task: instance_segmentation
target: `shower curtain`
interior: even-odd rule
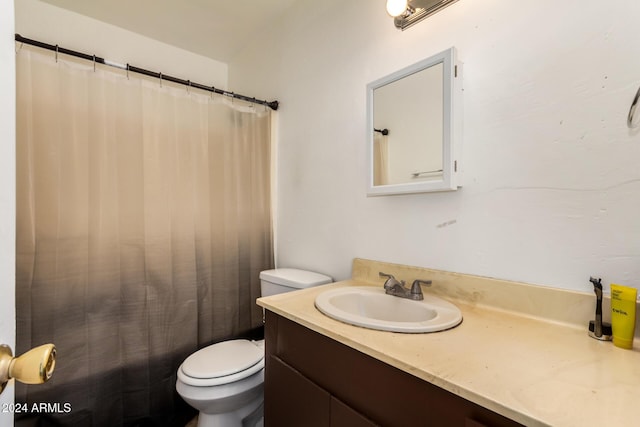
[[[130,76],[71,59],[54,58],[51,53],[25,47],[17,53],[17,353],[50,341],[57,345],[58,359],[53,378],[44,385],[16,386],[16,402],[28,404],[26,413],[16,414],[16,425],[113,426],[182,425],[195,414],[175,392],[176,369],[186,356],[204,346],[223,339],[259,333],[263,314],[254,301],[259,295],[259,271],[273,267],[270,191],[270,113],[265,108],[234,105],[229,100],[151,79]],[[51,404],[35,412],[33,404]]]
[[[388,164],[389,160],[388,147],[388,136],[377,133],[379,132],[374,132],[373,145],[373,185],[385,185],[389,184],[388,179]]]

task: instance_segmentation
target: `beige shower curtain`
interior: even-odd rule
[[[388,136],[375,132],[374,131],[373,146],[373,186],[389,184],[388,179]]]
[[[53,379],[43,386],[20,386],[17,390],[17,402],[70,403],[71,412],[26,414],[39,417],[41,425],[98,426],[179,425],[188,408],[175,393],[175,371],[184,358],[198,348],[220,339],[251,334],[261,325],[262,315],[254,300],[259,296],[259,271],[273,267],[270,195],[270,113],[262,107],[242,107],[220,97],[116,72],[66,58],[55,59],[54,54],[24,47],[17,54],[17,352],[48,342],[56,343],[59,358]]]

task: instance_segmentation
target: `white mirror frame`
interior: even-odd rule
[[[367,91],[367,196],[375,196],[429,192],[450,191],[456,190],[461,184],[461,166],[460,157],[462,142],[462,67],[457,61],[455,48],[453,47],[368,84]],[[373,118],[374,100],[374,90],[381,87],[439,63],[443,64],[443,154],[443,167],[442,180],[427,181],[385,185],[374,185],[374,152],[373,148],[374,134],[374,122]]]

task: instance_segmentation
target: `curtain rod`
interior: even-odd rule
[[[245,96],[232,92],[182,79],[161,73],[152,71],[127,64],[119,64],[94,55],[90,55],[61,47],[57,45],[53,45],[23,37],[16,33],[15,38],[16,41],[56,52],[56,56],[59,53],[76,57],[97,63],[106,65],[144,75],[203,90],[227,96],[248,102],[267,106],[274,110],[278,110],[279,101],[267,101]]]

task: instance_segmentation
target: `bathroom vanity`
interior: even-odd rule
[[[266,347],[265,394],[265,418],[267,425],[318,427],[324,426],[341,427],[395,426],[506,426],[521,425],[374,358],[309,329],[280,315],[267,311],[265,329]]]
[[[267,426],[517,426],[578,426],[633,425],[638,421],[631,410],[640,399],[640,353],[635,350],[624,350],[588,337],[586,327],[593,316],[594,300],[593,294],[566,291],[492,279],[364,260],[355,260],[351,280],[261,299],[257,302],[266,309],[265,421]],[[464,319],[461,325],[446,331],[427,334],[410,334],[371,330],[346,324],[323,315],[313,306],[317,295],[327,290],[347,286],[382,286],[378,271],[384,271],[408,282],[416,278],[433,280],[433,285],[423,292],[433,293],[454,303],[461,309]]]

